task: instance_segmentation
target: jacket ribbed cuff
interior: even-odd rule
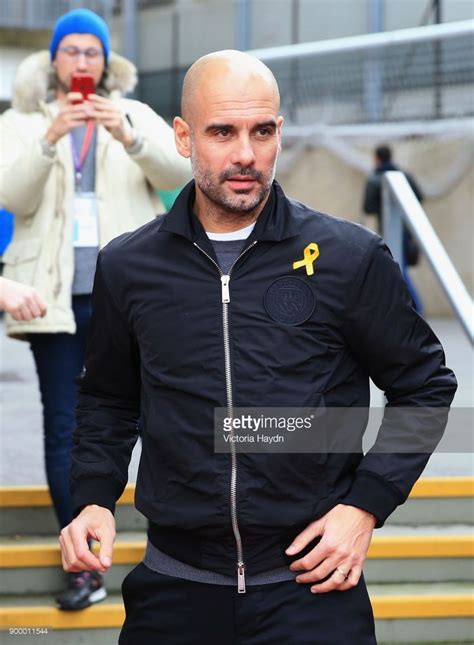
[[[117,483],[112,479],[99,477],[95,478],[82,479],[75,482],[73,486],[72,498],[74,511],[75,518],[85,506],[94,504],[109,509],[114,515],[117,496]]]
[[[358,471],[356,475],[351,488],[347,495],[340,502],[340,503],[356,507],[371,513],[376,517],[376,528],[382,527],[386,520],[399,504],[403,503],[404,499],[403,495],[392,485],[379,476],[368,471]]]

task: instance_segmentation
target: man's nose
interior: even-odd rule
[[[250,166],[254,164],[256,160],[255,152],[253,148],[251,140],[248,136],[240,136],[237,141],[231,157],[231,163],[234,165]]]
[[[77,71],[83,71],[87,70],[88,66],[88,62],[85,53],[81,52],[78,54],[77,61]]]

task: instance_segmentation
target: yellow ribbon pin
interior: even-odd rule
[[[303,259],[293,263],[293,269],[295,270],[304,266],[306,269],[307,275],[310,276],[314,274],[314,269],[313,265],[316,260],[319,256],[319,246],[315,243],[309,243],[305,248],[303,253],[304,255]]]

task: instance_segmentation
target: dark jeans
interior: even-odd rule
[[[402,269],[403,276],[409,292],[412,298],[414,305],[415,310],[422,316],[424,312],[423,304],[421,298],[411,277],[409,273],[409,268],[405,265]]]
[[[244,645],[376,645],[373,615],[363,577],[355,588],[343,592],[336,591],[319,595],[310,593],[309,586],[291,581],[265,585],[247,586],[247,594],[237,594],[235,587],[192,582],[156,573],[141,563],[126,576],[122,586],[126,615],[126,619],[119,638],[119,645]]]
[[[76,386],[75,379],[81,372],[84,361],[86,339],[91,311],[91,297],[87,295],[73,297],[73,307],[77,328],[76,334],[56,333],[46,333],[30,334],[29,339],[36,366],[43,408],[44,440],[45,459],[47,479],[56,515],[61,528],[71,523],[73,511],[69,486],[71,463],[72,436],[75,426]]]

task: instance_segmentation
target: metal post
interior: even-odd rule
[[[297,57],[291,59],[290,64],[290,86],[288,112],[288,118],[291,123],[296,123],[296,110],[298,103],[297,89],[298,85],[299,63]],[[295,44],[299,43],[299,31],[300,9],[300,0],[291,0],[291,43]]]
[[[250,13],[250,0],[235,0],[236,20],[236,32],[235,37],[236,45],[236,49],[242,51],[246,51],[250,48],[251,36]]]
[[[291,40],[292,44],[298,44],[300,39],[299,34],[300,6],[300,0],[292,0],[291,9]]]
[[[33,29],[35,25],[35,13],[33,5],[33,0],[28,0],[26,6],[26,24],[28,29]],[[46,16],[42,14],[40,19],[42,27],[46,21]]]
[[[175,8],[172,15],[172,31],[171,54],[171,72],[172,76],[171,83],[170,110],[170,115],[180,114],[180,93],[179,80],[180,68],[179,62],[180,42],[180,15],[179,10]]]
[[[384,174],[382,177],[382,234],[384,239],[391,251],[395,259],[399,264],[401,269],[403,269],[403,218],[400,205],[394,196],[387,179]]]
[[[442,79],[443,71],[442,67],[443,63],[443,53],[442,48],[443,46],[441,40],[437,39],[434,43],[434,115],[436,119],[442,118],[443,105],[442,104]],[[434,0],[435,16],[436,25],[442,23],[442,0]]]
[[[137,62],[137,0],[123,0],[123,41],[122,48],[123,54],[127,59],[136,64]]]
[[[367,18],[368,24],[368,33],[374,33],[384,31],[384,0],[368,0],[368,14]]]
[[[383,95],[382,82],[383,62],[380,57],[380,50],[376,50],[368,53],[364,68],[364,112],[369,122],[377,122],[381,120],[383,115]],[[383,0],[368,0],[368,14],[367,18],[368,26],[368,32],[373,33],[384,31],[384,11]]]

